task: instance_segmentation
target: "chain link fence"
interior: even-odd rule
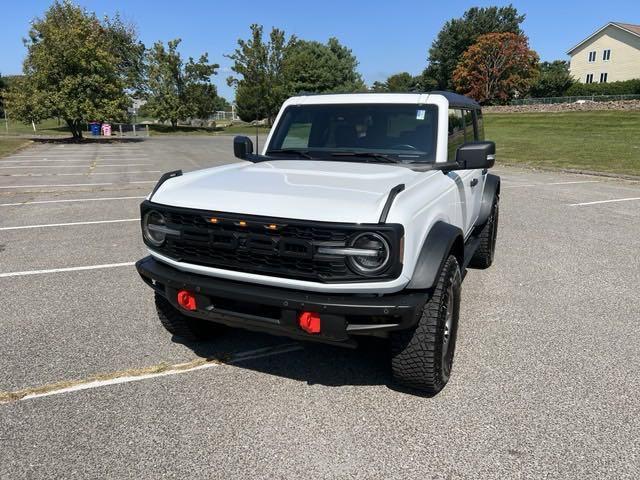
[[[574,103],[580,101],[589,101],[598,102],[611,101],[634,100],[640,99],[640,94],[625,94],[623,95],[598,95],[576,96],[555,97],[535,98],[530,98],[518,99],[511,101],[510,105],[528,105],[547,104]]]

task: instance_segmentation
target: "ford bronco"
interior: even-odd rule
[[[434,395],[446,385],[452,370],[460,310],[461,286],[467,267],[486,269],[493,262],[498,222],[500,178],[487,172],[494,164],[495,144],[485,140],[480,106],[470,98],[447,92],[407,94],[375,93],[296,96],[284,102],[261,153],[254,153],[251,139],[243,136],[234,138],[234,152],[239,162],[187,173],[176,171],[164,174],[141,207],[141,228],[149,255],[137,262],[137,271],[154,291],[159,320],[170,333],[195,342],[215,332],[214,325],[223,325],[345,346],[356,346],[358,338],[365,335],[388,338],[392,376],[396,383]]]

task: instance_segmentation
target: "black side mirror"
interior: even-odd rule
[[[234,139],[234,153],[235,157],[244,160],[248,160],[253,153],[253,144],[250,138],[246,136],[236,136]]]
[[[479,142],[474,142],[466,143],[459,147],[456,153],[456,162],[459,166],[460,169],[482,169],[494,167],[495,159],[495,143],[490,141],[481,141]]]

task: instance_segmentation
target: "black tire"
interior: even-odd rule
[[[222,327],[207,321],[194,318],[184,315],[179,311],[164,297],[156,292],[155,297],[155,303],[158,316],[161,323],[168,332],[187,341],[203,341],[209,339],[219,331]]]
[[[499,204],[497,196],[494,201],[490,215],[486,222],[480,229],[478,236],[480,239],[480,243],[469,264],[470,267],[478,269],[486,269],[492,265],[494,258],[497,235],[499,216]]]
[[[458,325],[461,288],[461,275],[459,263],[451,254],[447,259],[439,275],[438,281],[429,298],[418,313],[419,317],[416,326],[410,329],[391,333],[391,363],[393,380],[400,385],[421,391],[431,395],[437,394],[446,384],[450,377],[454,357]]]

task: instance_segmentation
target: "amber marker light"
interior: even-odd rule
[[[271,230],[275,230],[279,227],[275,224],[269,224],[268,226],[267,224],[267,229]]]
[[[215,224],[219,223],[219,220],[216,218],[209,218],[209,222]]]
[[[247,222],[245,221],[241,221],[243,220],[239,221],[238,225],[242,227],[246,227],[247,226]]]

